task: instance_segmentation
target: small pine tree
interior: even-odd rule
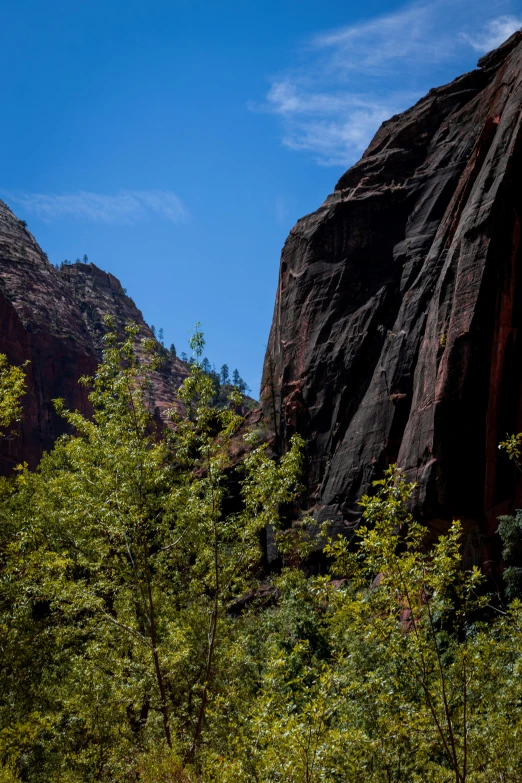
[[[159,341],[163,346],[164,342],[164,331],[162,327],[160,327],[158,334],[158,339]]]
[[[187,362],[188,360],[187,354],[184,352],[182,352],[180,357],[183,362]]]
[[[82,259],[84,264],[87,264],[88,262],[88,258],[87,254],[84,254],[83,259]]]
[[[175,345],[172,343],[171,342],[170,349],[170,353],[173,357],[177,357]]]
[[[202,361],[202,371],[208,374],[211,372],[211,366],[210,362],[207,357],[204,357]]]
[[[220,376],[221,382],[224,386],[230,382],[229,369],[227,363],[223,364],[220,371]]]
[[[151,330],[151,331],[155,338],[156,334],[156,327],[153,325],[152,324],[150,328]]]
[[[232,378],[232,382],[235,387],[238,388],[241,381],[241,378],[237,369],[237,368],[233,371]]]

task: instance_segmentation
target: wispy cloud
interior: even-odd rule
[[[186,220],[188,215],[187,210],[177,195],[169,191],[153,190],[121,190],[115,194],[105,194],[82,191],[76,193],[56,194],[17,192],[3,192],[4,197],[9,201],[19,205],[28,212],[34,214],[47,223],[67,217],[99,223],[128,225],[139,221],[151,215],[155,215],[165,220],[175,223]]]
[[[433,0],[410,4],[391,13],[321,33],[304,43],[293,67],[273,78],[264,101],[250,104],[250,109],[277,115],[281,124],[281,142],[287,148],[307,152],[321,165],[349,165],[360,156],[383,120],[406,108],[433,86],[447,78],[448,65],[454,68],[453,76],[474,65],[472,55],[476,52],[484,53],[497,46],[522,25],[518,11],[522,0],[496,0],[493,12],[490,0]]]
[[[522,16],[517,17],[510,15],[506,15],[491,20],[486,24],[482,30],[472,35],[463,32],[461,36],[465,41],[469,43],[474,50],[480,53],[484,53],[496,48],[518,30],[522,29]]]
[[[275,210],[276,220],[279,225],[286,225],[288,219],[289,211],[287,206],[286,201],[283,196],[277,196],[275,204]]]
[[[431,3],[419,3],[399,9],[395,12],[318,35],[312,41],[313,46],[330,52],[330,67],[337,67],[341,70],[366,70],[385,67],[392,63],[421,58],[423,62],[438,61],[445,59],[454,46],[451,34],[444,32],[434,35],[434,30],[437,26],[441,7],[446,2],[439,0],[435,0]]]

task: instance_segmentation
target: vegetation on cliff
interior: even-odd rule
[[[104,359],[94,378],[83,380],[91,388],[92,420],[56,404],[76,434],[62,437],[33,473],[23,466],[0,486],[0,782],[77,783],[85,781],[141,781],[145,783],[316,783],[521,781],[522,606],[516,597],[508,607],[499,595],[489,596],[482,573],[461,568],[459,523],[427,549],[424,528],[407,512],[411,488],[393,467],[362,502],[363,518],[356,542],[329,539],[327,528],[312,531],[312,519],[289,523],[285,513],[300,492],[302,442],[295,436],[287,453],[277,461],[253,432],[248,435],[249,451],[240,468],[232,462],[230,445],[243,421],[236,413],[240,392],[232,391],[230,405],[215,406],[213,379],[202,367],[203,337],[197,330],[191,341],[195,359],[179,393],[184,413],[172,413],[173,426],[161,432],[150,405],[150,374],[155,370],[154,341],[144,341],[139,360],[135,352],[136,329],[129,325],[123,343],[109,330]],[[18,416],[24,373],[0,364],[1,422],[4,427]],[[281,552],[282,568],[268,579],[261,540],[270,527]],[[331,563],[329,574],[310,574],[305,563],[319,536]],[[505,523],[507,547],[517,547],[517,524]]]

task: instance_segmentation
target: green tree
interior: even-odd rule
[[[242,420],[232,410],[212,408],[213,382],[199,367],[204,341],[198,329],[190,341],[196,360],[179,393],[186,414],[173,417],[173,427],[159,439],[147,401],[154,356],[140,365],[133,350],[138,328],[129,326],[121,346],[110,318],[105,357],[94,379],[85,380],[92,388],[93,420],[57,406],[77,434],[62,438],[43,460],[36,474],[21,468],[1,511],[6,522],[2,533],[1,626],[6,630],[0,652],[0,755],[17,762],[28,781],[133,779],[141,756],[162,750],[202,769],[209,752],[225,748],[250,685],[237,675],[243,667],[241,632],[243,623],[230,611],[238,599],[256,586],[261,556],[260,533],[267,525],[278,526],[278,507],[293,498],[301,463],[299,439],[278,464],[250,436],[251,449],[242,469],[241,488],[242,502],[232,513],[226,512],[230,442]],[[155,343],[145,341],[144,351],[152,351]]]
[[[505,567],[503,575],[506,586],[506,591],[508,599],[522,598],[522,510],[518,509],[514,515],[506,515],[499,517],[498,531],[503,543],[503,556]],[[511,461],[515,464],[519,471],[522,471],[521,451],[522,447],[522,432],[511,436],[506,436],[505,440],[499,444],[499,448],[505,451]]]
[[[24,393],[26,388],[25,374],[22,368],[9,365],[7,358],[4,354],[0,354],[0,428],[6,430],[13,422],[21,420],[22,410],[20,399]]]
[[[230,382],[229,369],[227,364],[223,364],[220,371],[220,379],[222,384],[225,385],[229,383]]]
[[[333,558],[333,576],[306,578],[303,573],[287,567],[276,582],[280,598],[276,609],[261,616],[259,689],[249,705],[229,755],[222,763],[217,778],[222,783],[284,780],[289,783],[377,783],[383,781],[411,783],[479,783],[522,780],[522,752],[516,739],[522,726],[517,704],[522,696],[521,605],[517,602],[503,615],[489,605],[480,572],[462,570],[460,545],[461,529],[457,522],[430,549],[426,545],[426,531],[407,511],[411,488],[397,472],[391,469],[377,485],[377,494],[363,498],[364,520],[358,531],[358,546],[343,537],[329,542],[325,551]]]

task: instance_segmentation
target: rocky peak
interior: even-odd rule
[[[0,352],[5,353],[11,363],[20,365],[27,361],[27,393],[24,400],[24,416],[17,437],[5,437],[0,440],[0,470],[6,473],[18,462],[26,461],[32,466],[36,465],[43,451],[51,446],[57,436],[64,431],[64,423],[56,414],[52,400],[59,397],[64,398],[70,407],[88,411],[89,405],[85,388],[78,385],[78,378],[95,370],[97,363],[96,355],[90,335],[69,290],[23,223],[17,219],[4,202],[0,202]]]
[[[104,315],[113,315],[120,330],[131,320],[140,326],[140,336],[154,337],[141,314],[115,277],[90,264],[64,265],[59,271],[53,267],[23,222],[17,219],[5,203],[0,201],[0,352],[5,353],[11,363],[20,365],[27,361],[27,393],[23,401],[24,417],[16,437],[5,437],[0,440],[0,473],[9,472],[18,462],[25,461],[35,468],[41,456],[65,430],[64,422],[55,412],[53,400],[62,397],[69,408],[90,412],[87,389],[77,383],[80,377],[94,373],[103,353]],[[158,344],[163,363],[153,377],[153,397],[159,416],[175,403],[177,389],[188,373],[188,367]]]

